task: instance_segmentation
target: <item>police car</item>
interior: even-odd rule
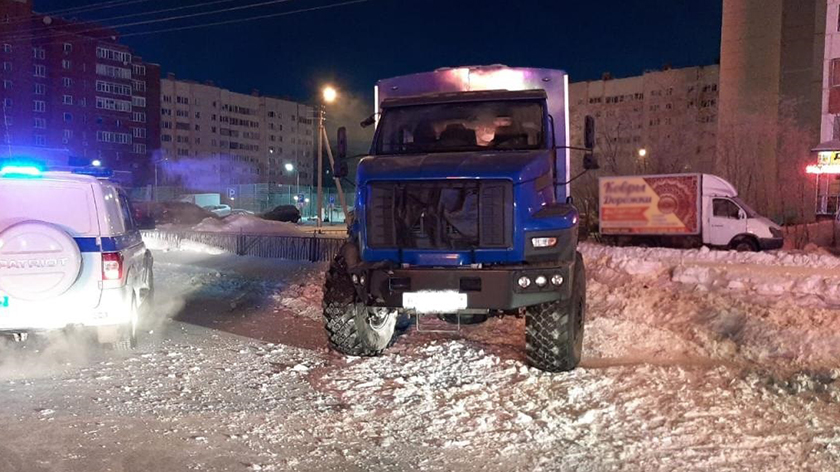
[[[100,342],[122,350],[136,347],[138,324],[141,314],[151,309],[154,296],[153,258],[145,246],[133,219],[133,214],[127,195],[115,184],[88,174],[87,169],[70,172],[43,171],[40,167],[25,165],[6,165],[0,168],[0,334],[12,335],[19,339],[34,332],[83,328],[94,328]]]

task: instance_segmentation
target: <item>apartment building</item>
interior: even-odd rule
[[[119,43],[117,32],[94,24],[74,22],[34,13],[31,0],[0,0],[0,77],[2,97],[0,123],[0,150],[3,157],[32,157],[47,160],[50,164],[62,165],[99,160],[105,165],[118,171],[132,184],[146,183],[151,175],[151,157],[159,144],[159,66],[145,62],[127,47]]]
[[[313,172],[317,122],[314,107],[291,101],[262,95],[256,92],[249,94],[236,93],[211,84],[177,79],[171,74],[161,81],[161,155],[158,162],[164,172],[166,183],[177,183],[196,188],[214,189],[225,185],[260,183],[311,185],[314,177]]]
[[[715,162],[718,104],[718,65],[649,71],[640,76],[614,79],[607,74],[600,80],[570,83],[570,108],[572,144],[582,146],[582,123],[586,114],[595,117],[597,125],[596,150],[607,172],[626,173],[642,172],[649,173],[710,171]]]

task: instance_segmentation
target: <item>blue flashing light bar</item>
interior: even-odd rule
[[[38,177],[42,175],[42,170],[36,166],[24,165],[7,165],[0,168],[0,177]]]
[[[112,177],[114,174],[113,170],[108,168],[98,167],[87,167],[74,169],[72,171],[73,174],[82,175],[86,175],[102,179],[106,179]]]

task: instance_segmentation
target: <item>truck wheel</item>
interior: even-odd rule
[[[572,292],[569,300],[559,300],[529,307],[526,310],[526,354],[528,363],[532,366],[548,372],[563,372],[573,370],[580,362],[582,350],[586,301],[586,282],[585,269],[582,255],[577,252],[572,281]]]
[[[331,265],[326,277],[323,304],[326,329],[330,346],[334,349],[346,355],[367,357],[380,355],[391,343],[394,337],[397,318],[397,312],[383,308],[369,307],[360,302],[343,259],[339,255]]]
[[[755,252],[759,250],[758,244],[753,240],[747,237],[743,237],[735,240],[731,244],[731,248],[739,252]]]

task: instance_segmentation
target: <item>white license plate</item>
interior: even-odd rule
[[[409,292],[403,293],[403,307],[407,309],[411,309],[418,313],[425,314],[441,314],[454,313],[467,308],[468,305],[467,294],[454,291],[425,291],[421,292]]]

